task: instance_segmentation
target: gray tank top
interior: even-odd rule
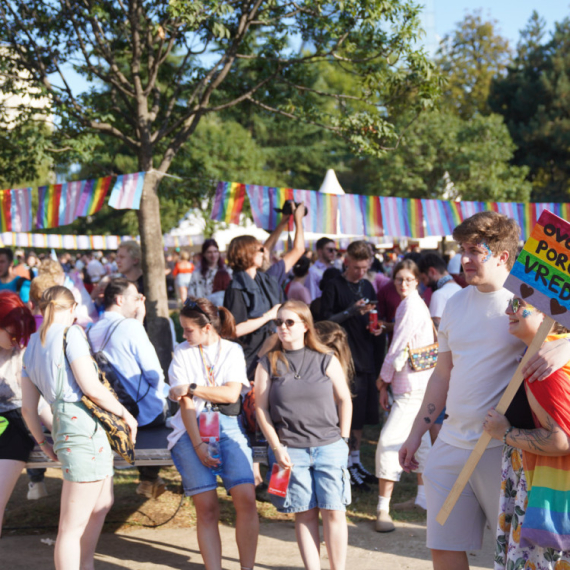
[[[291,448],[319,447],[336,442],[341,438],[338,413],[334,399],[332,380],[325,374],[332,358],[332,354],[322,354],[306,348],[293,351],[285,351],[285,355],[290,364],[288,368],[281,360],[277,361],[276,374],[272,376],[268,356],[261,358],[260,363],[270,376],[269,402],[269,412],[281,443]]]

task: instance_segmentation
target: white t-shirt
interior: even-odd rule
[[[454,281],[449,281],[443,285],[440,289],[438,289],[432,294],[429,307],[431,318],[441,318],[447,302],[454,294],[463,288]]]
[[[473,449],[483,431],[482,425],[489,408],[496,406],[518,365],[517,357],[523,353],[525,346],[523,342],[508,333],[508,318],[505,312],[508,301],[514,295],[504,288],[490,293],[482,293],[474,286],[468,286],[452,296],[445,307],[439,329],[439,352],[451,351],[453,363],[446,405],[448,417],[445,421],[438,437],[446,443],[462,449]],[[501,441],[493,439],[488,446],[493,447],[502,445]]]
[[[230,382],[238,382],[243,384],[242,395],[248,392],[250,384],[247,378],[245,357],[241,345],[222,338],[219,357],[218,359],[218,350],[220,346],[218,342],[203,348],[208,365],[214,364],[215,386],[222,386]],[[169,369],[169,378],[171,387],[195,383],[199,386],[209,386],[200,352],[198,347],[191,347],[186,340],[176,347],[171,365]],[[179,410],[173,418],[172,423],[173,430],[167,438],[169,451],[173,447],[186,430]],[[206,401],[200,398],[193,396],[197,418],[205,407]]]

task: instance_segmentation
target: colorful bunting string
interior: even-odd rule
[[[39,229],[45,229],[54,228],[59,226],[59,212],[62,184],[58,184],[54,185],[47,185],[38,188],[39,199],[38,204],[38,209],[36,217],[36,227]]]
[[[355,235],[359,236],[365,234],[364,229],[364,224],[362,210],[360,202],[360,196],[355,194],[345,194],[337,197],[340,215],[339,217],[340,223],[340,233],[348,235]]]

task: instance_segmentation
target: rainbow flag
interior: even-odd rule
[[[81,217],[93,215],[101,209],[109,189],[112,176],[85,181],[82,187],[75,214],[77,217]]]
[[[355,194],[347,194],[338,196],[339,215],[340,223],[340,230],[342,234],[362,236],[365,234],[364,229],[363,213],[361,205],[360,196]]]
[[[422,199],[421,202],[424,216],[426,223],[426,235],[431,236],[438,236],[451,235],[453,228],[445,210],[445,202],[433,199]]]
[[[237,224],[239,223],[239,218],[242,210],[245,197],[245,185],[237,183],[220,182],[217,187],[211,214],[213,220]]]
[[[385,227],[386,227],[383,222],[383,208],[381,204],[381,198],[377,196],[360,195],[360,202],[364,226],[364,235],[368,237],[377,236],[383,236]]]
[[[314,232],[320,232],[321,222],[320,217],[322,217],[322,213],[319,208],[318,192],[306,190],[293,190],[294,201],[298,203],[302,202],[305,206],[307,210],[307,214],[303,220],[303,226],[305,231]],[[335,231],[328,233],[337,233]]]
[[[380,197],[382,212],[382,216],[385,234],[395,237],[407,236],[412,237],[409,224],[404,198],[388,197]]]
[[[140,205],[143,189],[145,177],[145,171],[132,174],[118,176],[109,199],[108,205],[116,209],[140,209]]]
[[[421,200],[412,198],[404,198],[402,203],[405,213],[407,223],[410,235],[413,238],[423,238],[425,235],[423,224],[423,213]]]
[[[11,206],[12,198],[12,193],[10,189],[0,190],[0,232],[8,232],[12,231],[12,210]]]
[[[61,195],[59,207],[59,226],[68,225],[77,219],[77,207],[82,193],[82,189],[85,182],[79,181],[69,182],[62,185]]]
[[[317,221],[315,233],[335,234],[337,233],[338,223],[338,196],[336,195],[316,193],[317,194],[318,214],[315,216]]]
[[[38,208],[36,218],[36,225],[38,229],[45,229],[59,227],[59,209],[61,196],[62,184],[57,184],[55,185],[48,185],[37,188],[39,197],[38,204]]]

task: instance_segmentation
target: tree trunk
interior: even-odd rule
[[[140,235],[142,250],[142,268],[144,276],[144,284],[146,300],[146,323],[149,337],[156,350],[166,377],[172,357],[172,339],[170,327],[165,274],[165,264],[163,248],[163,240],[160,217],[160,205],[157,190],[160,183],[160,175],[155,172],[149,172],[147,167],[140,209],[138,213]]]

